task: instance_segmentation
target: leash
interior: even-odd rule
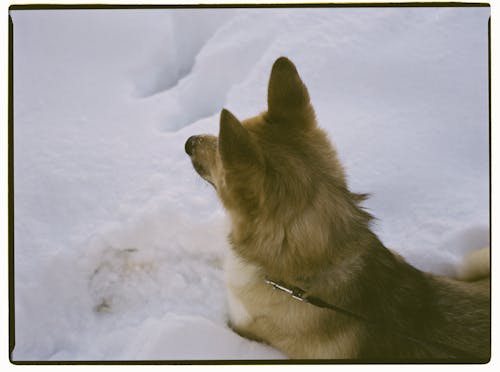
[[[308,303],[314,306],[334,311],[374,326],[383,328],[383,326],[375,321],[366,317],[343,308],[326,302],[318,298],[310,296],[306,296],[306,292],[298,287],[291,287],[279,282],[277,282],[267,279],[263,281],[274,289],[279,290],[289,295],[296,300],[301,302]],[[454,358],[465,358],[469,359],[480,360],[481,358],[467,351],[449,345],[434,341],[424,340],[402,331],[394,330],[390,330],[391,332],[423,346],[428,348],[430,346],[438,349],[445,350],[453,355]]]

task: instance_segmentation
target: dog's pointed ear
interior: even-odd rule
[[[268,86],[268,115],[273,119],[286,119],[294,117],[298,115],[307,115],[313,112],[308,91],[301,79],[294,64],[290,60],[285,57],[279,57],[273,65]]]
[[[250,135],[245,127],[240,122],[230,111],[223,109],[220,116],[220,127],[218,145],[222,163],[226,166],[231,166],[251,161],[254,157],[254,149],[252,145]]]

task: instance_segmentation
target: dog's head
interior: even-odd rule
[[[268,111],[240,122],[232,113],[225,109],[221,111],[219,137],[208,135],[198,135],[190,137],[185,144],[185,149],[199,175],[214,186],[227,209],[251,212],[269,205],[269,200],[284,202],[307,202],[311,200],[315,187],[321,187],[318,183],[311,189],[311,185],[322,175],[328,174],[327,179],[333,179],[340,184],[344,185],[344,174],[336,159],[335,153],[323,131],[317,127],[313,108],[310,102],[308,91],[292,62],[284,57],[280,57],[273,65],[268,88]]]
[[[231,215],[233,226],[230,238],[242,250],[247,250],[246,256],[255,259],[274,261],[274,265],[304,266],[307,260],[323,261],[333,234],[340,236],[349,228],[345,223],[346,217],[357,213],[362,224],[370,217],[360,212],[356,204],[363,196],[350,193],[347,188],[344,172],[324,131],[317,126],[308,91],[292,62],[283,56],[273,64],[268,89],[268,110],[254,117],[241,121],[225,109],[221,111],[219,136],[199,135],[190,137],[185,144],[185,149],[199,175],[214,186],[225,207]],[[304,252],[304,247],[310,247],[308,252]]]

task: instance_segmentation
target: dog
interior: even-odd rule
[[[441,277],[420,271],[409,264],[399,255],[386,248],[370,228],[372,217],[360,204],[367,196],[349,191],[344,170],[325,132],[318,126],[308,92],[293,63],[285,57],[280,57],[273,65],[268,86],[267,111],[240,122],[228,109],[221,110],[219,136],[207,135],[190,136],[184,145],[197,173],[214,187],[231,220],[229,239],[231,250],[225,262],[229,326],[242,336],[269,344],[293,359],[351,359],[381,361],[427,361],[431,360],[487,362],[490,358],[490,332],[489,247],[470,257],[461,270],[462,280]]]

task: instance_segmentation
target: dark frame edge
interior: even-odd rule
[[[368,7],[372,8],[383,7],[490,7],[489,2],[461,2],[457,1],[453,2],[395,2],[343,3],[337,3],[333,2],[325,3],[278,3],[231,3],[231,2],[216,4],[211,4],[207,3],[203,4],[131,4],[101,4],[97,3],[91,4],[52,4],[48,3],[32,4],[17,4],[9,6],[9,10],[51,10],[92,9],[132,9],[143,8],[156,9],[169,8],[173,9],[192,8],[305,8],[322,7],[345,8],[351,8]]]
[[[9,282],[8,287],[9,309],[9,360],[13,364],[12,356],[15,346],[15,304],[14,281],[14,178],[13,163],[14,159],[13,128],[13,38],[13,20],[9,13],[8,18],[9,25],[8,26],[8,274]]]
[[[492,154],[491,156],[492,147],[491,124],[492,120],[491,97],[491,10],[490,15],[488,19],[488,112],[489,110],[488,117],[489,125],[488,136],[488,140],[489,146],[488,150],[489,156],[488,158],[489,162],[489,233],[490,271],[489,275],[490,283],[490,358],[487,362],[488,364],[491,360],[491,344],[492,340],[491,333],[492,327],[491,329],[492,312],[491,314],[492,304],[492,248],[491,250],[492,244]]]
[[[77,360],[29,361],[13,361],[12,363],[16,365],[135,365],[192,365],[197,366],[201,365],[205,366],[224,365],[301,365],[385,365],[389,364],[396,365],[410,364],[449,365],[481,365],[489,363],[490,360],[461,358],[453,359],[425,359],[404,358],[396,359],[375,358],[373,359],[248,359],[229,359],[219,360],[217,359],[199,360],[104,360],[100,361],[96,360]]]

